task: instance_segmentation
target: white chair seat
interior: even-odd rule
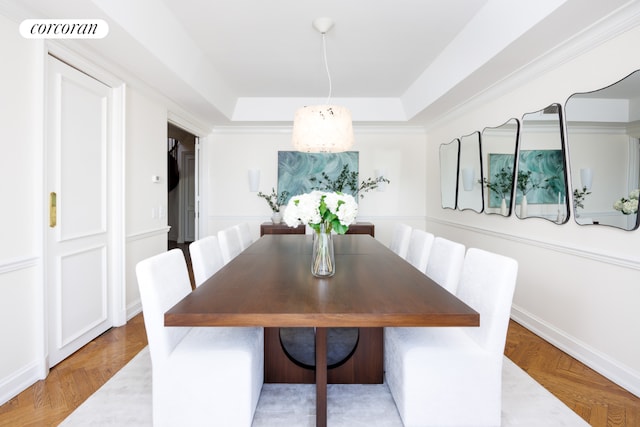
[[[413,229],[412,231],[407,253],[406,260],[419,270],[425,274],[428,262],[428,261],[435,236],[432,234],[419,229]]]
[[[462,270],[465,256],[465,246],[460,243],[456,242],[440,237],[435,237],[430,252],[425,274],[450,292],[455,295]]]
[[[178,248],[139,262],[136,269],[152,365],[152,406],[154,426],[200,426],[208,425],[247,426],[251,425],[264,379],[264,337],[262,328],[164,327],[164,313],[192,291],[183,252]]]
[[[234,226],[238,234],[240,240],[240,244],[241,250],[248,248],[253,242],[252,234],[251,233],[251,229],[248,223],[244,222],[235,226]]]
[[[243,250],[239,234],[236,228],[232,226],[219,231],[217,235],[220,247],[224,262],[226,264]]]
[[[488,351],[484,350],[467,334],[460,328],[384,328],[385,338],[385,366],[394,366],[394,369],[386,369],[385,380],[390,389],[399,412],[406,427],[415,426],[476,426],[493,424],[482,424],[482,421],[501,399],[501,383],[502,355],[498,358],[492,356]],[[460,387],[447,385],[452,383],[465,384],[484,384],[481,389],[472,386]],[[431,383],[432,387],[425,387],[425,382]]]
[[[236,426],[250,426],[253,420],[253,416],[261,391],[264,374],[262,357],[258,357],[264,350],[262,328],[193,327],[170,355],[162,372],[153,376],[154,386],[163,389],[157,395],[157,403],[163,407],[158,416],[166,426],[198,426],[213,425]]]
[[[408,225],[402,223],[398,223],[395,227],[389,247],[391,250],[401,257],[406,259],[411,237],[412,228]]]
[[[467,251],[456,295],[480,314],[480,327],[384,328],[384,357],[385,379],[405,426],[466,426],[470,427],[499,426],[501,422],[502,384],[502,361],[511,306],[517,273],[517,262],[513,259],[473,248]]]
[[[189,245],[189,249],[194,277],[196,287],[200,286],[203,282],[217,272],[225,264],[222,255],[222,254],[217,236],[208,236],[193,242]]]

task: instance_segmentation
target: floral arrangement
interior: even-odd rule
[[[624,197],[615,202],[613,206],[615,210],[621,211],[623,214],[628,215],[633,214],[638,212],[638,201],[640,193],[640,189],[636,189],[631,191],[628,199]]]
[[[490,181],[486,178],[481,179],[483,180],[478,180],[478,183],[485,185],[488,189],[496,193],[500,199],[504,199],[511,193],[513,182],[513,170],[509,167],[502,167],[499,172],[495,174],[492,181]]]
[[[532,177],[533,171],[528,171],[524,172],[519,170],[517,176],[517,188],[522,194],[524,196],[532,190],[537,189],[545,189],[549,188],[549,181],[556,179],[558,178],[554,176],[545,179],[541,181],[535,181]]]
[[[574,210],[577,210],[579,208],[584,208],[584,206],[583,202],[587,195],[591,194],[591,192],[587,190],[587,186],[583,186],[582,190],[576,189],[574,189],[573,194],[573,198]]]
[[[357,197],[364,198],[364,193],[377,188],[380,183],[390,183],[390,180],[382,176],[375,178],[368,178],[359,183],[358,180],[358,172],[350,171],[348,165],[344,165],[339,175],[334,181],[324,172],[321,173],[322,178],[311,177],[309,180],[318,184],[318,186],[313,189],[342,193],[348,189]]]
[[[260,192],[257,193],[257,196],[265,199],[273,212],[275,213],[280,211],[280,206],[284,205],[289,193],[288,191],[282,191],[279,196],[273,187],[271,194],[267,194]]]
[[[344,194],[339,192],[325,192],[316,190],[305,194],[294,196],[290,199],[284,212],[283,219],[286,224],[291,227],[295,227],[301,224],[307,224],[319,233],[323,224],[327,233],[333,230],[339,234],[344,234],[348,230],[348,226],[354,222],[358,211],[358,207],[354,197],[348,194]]]

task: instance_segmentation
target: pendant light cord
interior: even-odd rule
[[[326,103],[328,105],[332,95],[332,82],[330,73],[327,59],[326,40],[326,33],[322,33],[322,38],[323,54],[325,66],[328,78],[329,87],[329,91]]]

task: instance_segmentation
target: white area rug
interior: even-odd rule
[[[151,393],[151,372],[148,348],[145,348],[110,380],[59,425],[67,427],[137,426],[152,426]],[[502,427],[521,427],[588,426],[588,424],[512,362],[505,357],[503,367],[503,394]],[[386,384],[376,385],[328,385],[328,425],[332,427],[378,426],[401,427],[402,423]],[[253,422],[253,427],[280,426],[315,426],[315,385],[264,384]]]

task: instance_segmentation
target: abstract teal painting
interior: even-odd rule
[[[515,155],[511,154],[489,153],[488,181],[492,183],[498,179],[496,175],[503,169],[513,175]],[[496,191],[489,190],[489,208],[499,208],[501,205],[501,197]],[[512,191],[510,191],[505,195],[506,205],[510,207]]]
[[[278,151],[278,179],[277,190],[279,195],[282,191],[287,191],[290,197],[312,191],[315,185],[311,178],[321,179],[324,171],[332,180],[338,177],[344,166],[347,165],[350,171],[358,171],[358,151],[353,151],[338,153],[308,153],[293,151]]]
[[[540,188],[534,188],[527,193],[527,202],[530,204],[557,204],[559,197],[561,202],[566,199],[564,158],[561,150],[522,150],[519,156],[518,175],[531,171],[531,181],[540,185]],[[518,190],[516,194],[516,204],[521,203],[522,193]]]

